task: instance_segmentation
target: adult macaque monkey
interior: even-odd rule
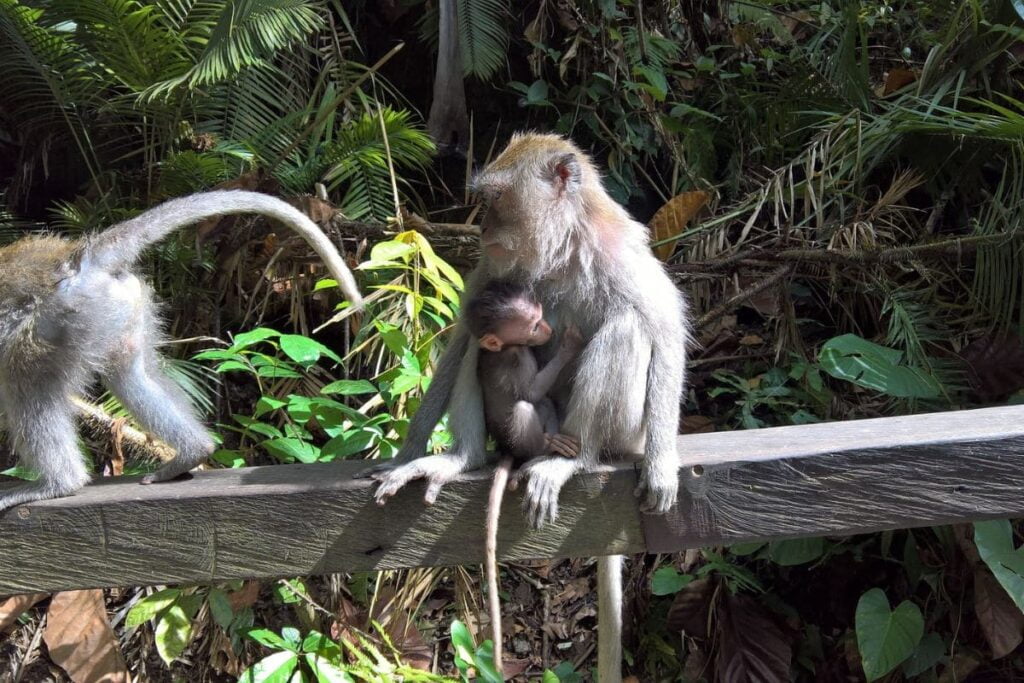
[[[157,316],[149,289],[131,270],[144,249],[182,227],[220,214],[258,213],[276,219],[299,233],[315,250],[354,306],[362,302],[353,276],[333,244],[309,218],[278,198],[247,191],[214,191],[172,200],[93,236],[74,241],[51,236],[26,238],[0,249],[0,412],[20,461],[39,474],[39,480],[0,492],[0,511],[23,503],[70,495],[86,484],[89,477],[78,447],[71,396],[85,391],[95,374],[100,374],[109,389],[144,427],[176,449],[176,457],[143,479],[143,484],[172,479],[200,464],[214,449],[213,441],[191,410],[183,394],[161,372],[155,346],[159,339]]]
[[[665,512],[674,504],[678,488],[676,439],[688,333],[685,301],[649,247],[646,229],[608,196],[592,163],[574,144],[556,135],[515,135],[505,150],[474,180],[475,188],[489,206],[481,227],[482,261],[468,279],[466,298],[471,297],[492,277],[513,278],[529,283],[543,306],[559,326],[577,325],[586,343],[573,373],[569,369],[556,385],[556,403],[564,416],[561,431],[580,440],[579,458],[537,457],[521,469],[516,479],[526,482],[524,505],[534,525],[556,518],[559,491],[573,474],[594,466],[602,454],[628,454],[642,449],[644,461],[637,493],[644,511]],[[443,485],[462,472],[481,466],[485,461],[485,430],[481,395],[476,373],[478,351],[463,323],[455,331],[397,457],[369,473],[380,481],[376,496],[381,503],[413,479],[427,480],[425,500],[433,503]],[[599,560],[599,670],[603,683],[620,680],[621,557]],[[447,407],[454,441],[448,453],[425,456],[427,438]]]

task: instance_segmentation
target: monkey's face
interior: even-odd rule
[[[495,332],[504,345],[525,346],[538,346],[546,344],[552,336],[552,329],[543,317],[543,310],[540,304],[534,301],[522,300],[517,307],[517,314],[501,323]]]
[[[583,154],[568,141],[557,136],[528,135],[514,137],[507,148],[475,178],[472,187],[484,204],[484,215],[481,221],[481,247],[497,274],[505,275],[513,269],[532,277],[542,277],[570,257],[573,245],[571,238],[583,215],[579,204]]]

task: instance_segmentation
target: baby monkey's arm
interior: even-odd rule
[[[574,359],[583,346],[583,341],[579,331],[575,326],[570,326],[564,331],[559,348],[554,357],[537,373],[529,390],[528,400],[535,403],[547,396],[562,370],[570,361]]]

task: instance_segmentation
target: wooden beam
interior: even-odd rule
[[[527,529],[520,512],[521,492],[506,495],[498,546],[503,561],[651,551],[666,552],[721,543],[861,532],[1024,515],[1024,406],[980,410],[680,437],[681,490],[678,508],[667,516],[639,515],[632,493],[637,477],[633,464],[625,464],[575,478],[563,491],[560,520],[539,531]],[[422,505],[422,484],[411,485],[383,508],[373,504],[371,482],[350,479],[365,463],[343,462],[200,472],[186,480],[143,487],[129,477],[101,480],[73,497],[22,506],[0,514],[0,594],[122,585],[191,583],[482,562],[483,511],[489,473],[472,473],[446,487],[433,508]]]

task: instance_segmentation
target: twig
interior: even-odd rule
[[[71,399],[77,411],[87,425],[96,432],[107,434],[115,439],[119,439],[125,442],[140,454],[164,462],[171,460],[176,452],[169,446],[126,424],[121,420],[110,415],[99,406],[76,397]]]
[[[1024,232],[1011,231],[987,235],[973,235],[911,246],[880,249],[846,250],[834,250],[810,248],[798,248],[775,251],[770,249],[748,249],[717,259],[699,262],[682,263],[669,266],[670,271],[682,273],[697,273],[720,270],[738,264],[753,265],[757,262],[803,262],[848,265],[888,264],[926,258],[957,257],[980,247],[1003,244],[1024,236]]]
[[[731,297],[721,304],[712,309],[699,318],[696,324],[698,329],[726,314],[735,307],[776,284],[789,275],[792,267],[787,265],[779,268],[763,279],[746,289]]]

